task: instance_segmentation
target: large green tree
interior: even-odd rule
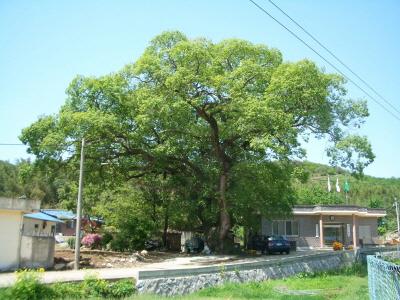
[[[176,178],[191,178],[187,187],[195,190],[196,205],[201,206],[208,202],[217,207],[220,248],[234,222],[241,220],[246,211],[268,213],[273,206],[276,211],[288,209],[291,199],[290,177],[294,171],[287,162],[293,159],[303,158],[305,154],[301,144],[311,136],[328,139],[332,145],[327,151],[334,161],[358,173],[375,158],[366,137],[345,135],[350,128],[359,126],[368,115],[366,102],[347,99],[344,79],[338,75],[325,73],[309,60],[291,63],[282,61],[282,55],[278,50],[236,39],[232,39],[214,43],[206,39],[189,39],[180,32],[166,32],[153,39],[141,57],[118,72],[97,78],[77,76],[67,90],[67,101],[57,115],[43,117],[22,132],[21,139],[41,161],[48,163],[53,161],[75,163],[80,139],[84,136],[89,142],[87,150],[89,177],[96,181],[100,162],[105,161],[111,164],[114,173],[133,180],[150,174]],[[247,177],[252,173],[254,181]]]

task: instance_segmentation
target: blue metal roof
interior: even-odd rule
[[[46,213],[44,214],[50,215],[56,218],[64,220],[71,220],[76,218],[76,215],[71,211],[59,209],[41,209],[41,212]]]
[[[64,223],[64,222],[60,220],[42,212],[38,212],[36,213],[25,214],[24,217],[26,218],[37,219],[45,221],[55,222]]]

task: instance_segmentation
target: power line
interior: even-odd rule
[[[400,118],[382,104],[372,96],[359,85],[346,75],[339,69],[307,43],[286,26],[273,16],[256,2],[252,0],[248,0],[260,10],[270,17],[271,18],[286,30],[290,33],[297,39],[301,42],[308,48],[312,51],[327,63],[338,72],[345,78],[350,82],[352,83],[377,104],[399,121],[400,121]]]
[[[355,76],[362,82],[380,98],[399,114],[400,112],[391,102],[390,102],[378,92],[367,82],[362,78],[355,72],[345,63],[339,58],[330,50],[308,31],[276,4],[271,0],[267,0],[280,11],[295,24],[300,28],[320,46],[325,50],[350,72]]]
[[[0,146],[26,146],[28,145],[17,143],[0,143]]]

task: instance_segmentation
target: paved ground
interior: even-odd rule
[[[274,260],[283,259],[291,257],[307,256],[322,252],[320,251],[296,251],[298,252],[293,252],[289,255],[274,255],[250,257],[245,258],[238,256],[218,255],[182,257],[168,259],[162,262],[149,264],[135,268],[109,268],[97,269],[79,270],[57,271],[45,271],[42,278],[44,283],[47,283],[81,281],[87,276],[92,274],[97,276],[98,278],[107,279],[138,278],[138,270],[155,270],[178,269],[191,268],[227,264],[234,264],[246,262],[252,262]],[[14,273],[0,273],[0,287],[6,287],[12,285],[16,278]]]

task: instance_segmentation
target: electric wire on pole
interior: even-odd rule
[[[366,86],[380,98],[388,105],[399,114],[400,114],[400,110],[395,107],[391,102],[384,97],[370,84],[359,75],[336,55],[323,44],[312,34],[307,30],[280,7],[271,0],[267,0],[283,14],[288,18],[305,33],[321,47],[326,51],[334,58],[344,67],[357,78]]]
[[[263,7],[253,0],[248,0],[261,11],[272,19],[282,27],[314,53],[340,74],[347,80],[350,82],[377,104],[396,119],[400,122],[400,117],[399,117],[380,102],[357,83],[344,73],[337,67],[325,57],[316,50],[300,37],[294,32],[281,22],[275,17],[271,14]]]

